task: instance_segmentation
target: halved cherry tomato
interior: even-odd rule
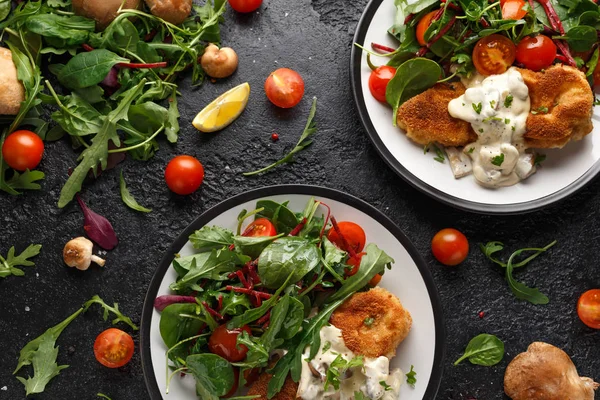
[[[525,37],[517,46],[516,51],[516,60],[527,68],[536,71],[549,67],[555,59],[557,54],[557,48],[553,41],[549,37],[542,35]]]
[[[208,345],[211,352],[220,356],[231,362],[237,362],[243,360],[246,356],[248,349],[246,345],[241,345],[237,346],[237,337],[243,330],[250,334],[251,334],[251,329],[246,325],[241,328],[237,328],[232,330],[227,329],[226,323],[216,328],[211,334]]]
[[[502,18],[506,20],[519,20],[523,18],[528,12],[522,8],[525,6],[525,0],[500,0],[500,2],[502,13]]]
[[[134,343],[132,337],[122,330],[114,328],[109,328],[98,335],[94,343],[94,354],[98,362],[109,368],[118,368],[127,364],[131,359],[134,352]]]
[[[186,155],[182,155],[174,158],[170,161],[165,170],[165,180],[170,190],[179,195],[187,195],[196,191],[202,183],[204,178],[204,169],[201,163],[196,158]]]
[[[447,266],[453,266],[457,265],[465,260],[469,251],[469,244],[467,239],[464,234],[455,229],[449,228],[440,230],[433,238],[431,246],[433,254],[439,262]]]
[[[474,66],[479,73],[485,76],[504,73],[513,63],[515,59],[515,46],[511,40],[504,36],[497,34],[493,34],[480,39],[475,46],[472,58]]]
[[[228,0],[229,4],[234,10],[238,12],[245,13],[253,12],[261,6],[263,0]]]
[[[577,312],[580,319],[587,326],[594,329],[600,329],[600,289],[592,289],[582,294],[578,301],[577,308]]]
[[[366,240],[366,236],[364,230],[356,223],[347,221],[343,221],[337,223],[341,233],[346,240],[349,246],[353,248],[356,253],[361,252],[364,248]],[[327,238],[338,247],[344,250],[344,245],[341,238],[338,234],[335,229],[331,228],[327,234]]]
[[[228,398],[233,396],[237,392],[239,384],[239,369],[235,367],[233,367],[234,375],[234,381],[231,389],[223,396],[221,397],[225,398]]]
[[[397,70],[393,67],[384,65],[379,67],[372,71],[369,80],[369,85],[370,91],[374,98],[382,102],[386,102],[386,89],[389,82],[394,76]]]
[[[432,11],[421,18],[417,25],[416,32],[416,36],[418,43],[422,46],[424,46],[428,43],[425,39],[425,34],[427,30],[431,24],[434,16],[438,11]]]
[[[266,218],[259,218],[252,222],[245,230],[242,234],[242,236],[254,237],[267,236],[273,236],[277,235],[276,229],[274,225]]]
[[[274,105],[283,108],[291,108],[298,104],[301,100],[304,94],[304,82],[301,76],[297,72],[287,68],[280,68],[271,73],[265,82],[265,91],[268,98]]]
[[[370,287],[374,287],[378,285],[382,278],[382,275],[380,274],[376,274],[368,283],[368,284]]]
[[[19,130],[12,133],[6,138],[2,147],[2,155],[7,164],[12,168],[19,171],[24,171],[27,169],[33,169],[38,166],[42,158],[44,150],[44,144],[38,135],[31,131],[25,130]]]
[[[348,265],[354,267],[350,270],[345,272],[347,276],[352,276],[356,274],[358,272],[362,258],[362,257],[367,253],[364,252],[357,254],[356,257],[350,257],[347,261]]]

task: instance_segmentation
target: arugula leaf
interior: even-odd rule
[[[167,123],[165,129],[165,133],[168,141],[172,143],[177,143],[179,129],[180,129],[178,120],[180,116],[180,114],[178,109],[177,94],[175,87],[170,98],[169,96],[169,107],[168,112]]]
[[[24,272],[15,266],[32,266],[35,264],[29,259],[38,255],[42,246],[43,245],[35,245],[31,244],[24,251],[17,256],[15,256],[15,248],[14,246],[9,249],[6,259],[0,255],[0,278],[4,278],[11,275],[18,276],[23,276]]]
[[[417,380],[416,376],[418,374],[414,371],[414,367],[412,364],[410,370],[406,375],[407,379],[407,383],[413,387],[414,389],[416,382],[417,384]]]
[[[180,279],[170,285],[171,290],[178,291],[185,289],[190,289],[198,291],[204,291],[197,283],[201,278],[220,279],[221,274],[233,272],[237,269],[237,265],[250,261],[249,257],[241,256],[232,251],[226,250],[213,250],[208,258],[201,264],[197,264],[196,258],[193,259],[188,272]]]
[[[364,365],[364,355],[356,356],[349,361],[343,358],[340,353],[329,366],[326,372],[326,379],[324,385],[324,389],[326,392],[330,384],[332,386],[336,389],[334,390],[339,390],[340,386],[340,376],[344,374],[348,370],[352,368],[361,367]]]
[[[54,347],[56,341],[49,337],[45,337],[32,357],[33,372],[33,377],[24,378],[19,376],[16,377],[20,382],[24,384],[26,391],[26,396],[37,393],[42,393],[50,380],[59,374],[61,370],[67,368],[69,365],[63,365],[59,366],[56,362],[58,354],[58,347]]]
[[[104,310],[103,317],[104,321],[108,320],[109,312],[115,314],[116,318],[112,322],[113,326],[119,322],[122,322],[130,326],[134,330],[140,329],[132,322],[130,318],[126,316],[121,313],[118,307],[118,303],[115,302],[112,307],[105,303],[98,295],[94,295],[93,297],[84,304],[84,312],[88,310],[91,305],[96,304],[101,305]]]
[[[102,393],[97,393],[97,397],[99,397],[109,400],[113,400],[110,397]]]
[[[204,226],[189,236],[189,239],[195,249],[220,248],[229,246],[233,244],[233,232],[227,229],[222,228],[218,226]]]
[[[468,359],[473,364],[485,366],[492,366],[498,364],[503,359],[504,353],[504,343],[494,335],[486,334],[480,334],[472,339],[467,346],[464,354],[453,364],[456,366],[465,359]]]
[[[308,139],[316,132],[316,125],[313,121],[316,112],[317,98],[314,96],[313,101],[307,122],[303,132],[295,147],[283,158],[265,167],[255,171],[242,173],[245,176],[250,176],[266,172],[281,164],[293,162],[293,156],[305,148],[312,144],[312,140]]]
[[[124,203],[129,207],[134,210],[146,213],[153,211],[140,205],[130,193],[127,187],[124,179],[122,170],[121,169],[120,178],[120,191],[121,197]]]

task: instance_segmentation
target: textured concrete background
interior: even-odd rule
[[[536,339],[558,345],[571,355],[581,374],[600,380],[600,332],[586,328],[578,319],[575,309],[578,296],[588,289],[600,287],[597,250],[600,227],[597,212],[600,202],[598,179],[576,195],[548,209],[524,216],[498,217],[474,215],[446,207],[413,189],[386,167],[370,143],[356,115],[349,84],[349,63],[352,35],[367,0],[266,0],[259,12],[244,16],[227,11],[222,42],[235,48],[240,58],[239,70],[231,79],[196,89],[189,88],[189,80],[182,80],[181,133],[179,143],[174,147],[163,141],[156,157],[146,163],[128,159],[121,165],[130,189],[140,203],[154,210],[146,216],[128,209],[120,199],[118,187],[119,168],[104,173],[98,181],[85,187],[82,196],[94,210],[110,218],[121,242],[117,248],[106,255],[107,266],[82,272],[63,266],[61,252],[66,240],[82,234],[83,216],[75,202],[61,211],[56,206],[58,194],[77,156],[66,140],[48,144],[41,168],[48,175],[41,190],[16,197],[0,194],[0,253],[4,255],[12,244],[20,251],[32,242],[44,244],[34,268],[27,268],[25,278],[11,277],[0,281],[0,399],[24,399],[24,388],[11,374],[17,362],[19,349],[47,328],[63,320],[94,294],[119,303],[120,309],[138,323],[144,295],[154,271],[166,248],[194,218],[220,201],[251,188],[282,183],[322,184],[360,197],[384,212],[407,233],[429,264],[442,298],[446,322],[448,348],[444,377],[437,399],[503,399],[503,373],[509,361]],[[36,399],[94,399],[99,391],[116,400],[147,399],[138,351],[128,366],[112,371],[95,362],[92,347],[96,335],[111,324],[103,322],[96,306],[66,329],[58,341],[60,348],[58,363],[70,365]],[[558,245],[517,274],[518,279],[538,288],[550,297],[550,304],[538,307],[515,299],[510,292],[499,269],[486,260],[477,248],[478,243],[496,239],[505,242],[508,249],[545,245],[557,238]],[[231,126],[218,134],[200,135],[190,125],[192,117],[222,91],[248,80],[253,90],[246,112]],[[202,190],[187,198],[169,193],[162,175],[168,160],[179,153],[198,156],[207,171]],[[278,110],[264,97],[263,82],[271,71],[284,65],[300,72],[306,81],[306,94],[301,104],[291,110]],[[441,267],[430,254],[430,240],[437,230],[446,227],[458,227],[470,240],[472,251],[465,264],[455,268]],[[264,176],[245,178],[240,173],[260,167],[280,157],[294,145],[305,123],[312,96],[320,99],[316,118],[319,128],[313,146],[298,155],[296,164],[283,166]],[[506,358],[496,367],[452,365],[472,337],[482,332],[497,334],[506,344]],[[272,144],[270,134],[278,131],[281,141]]]

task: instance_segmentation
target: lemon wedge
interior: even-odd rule
[[[199,112],[192,122],[192,125],[198,130],[202,132],[214,132],[222,129],[231,124],[244,110],[247,104],[250,92],[250,85],[246,82],[231,89],[218,97]]]

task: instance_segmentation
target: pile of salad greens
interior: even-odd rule
[[[203,400],[218,399],[245,382],[245,372],[264,368],[273,375],[268,387],[268,397],[271,398],[280,391],[289,373],[296,383],[300,378],[303,352],[308,345],[314,358],[320,346],[320,329],[327,324],[333,311],[355,292],[368,288],[370,280],[391,266],[393,259],[372,243],[366,246],[357,272],[351,276],[347,274],[350,249],[341,249],[327,239],[327,229],[339,230],[335,218],[330,215],[327,205],[312,198],[302,213],[295,213],[287,207],[287,202],[280,204],[271,200],[258,200],[255,211],[243,211],[238,217],[237,232],[218,226],[206,226],[192,234],[189,240],[199,252],[190,256],[178,257],[173,260],[173,267],[179,277],[169,287],[176,294],[159,296],[155,302],[155,307],[162,312],[159,325],[162,338],[167,348],[167,383],[179,372],[195,376],[197,393]],[[210,334],[223,324],[229,329],[243,328],[237,338],[237,346],[244,345],[248,350],[245,358],[237,362],[231,362],[209,351]],[[269,219],[276,229],[276,236],[245,236],[241,229],[245,219],[252,217]],[[272,351],[280,349],[288,351],[273,365],[269,363]],[[328,210],[326,216],[316,216],[319,205]]]
[[[456,76],[469,78],[475,70],[472,57],[474,47],[479,40],[493,34],[501,34],[517,44],[527,36],[543,34],[551,38],[557,48],[556,62],[576,67],[584,72],[593,87],[596,74],[596,84],[600,83],[598,67],[600,27],[600,7],[592,0],[507,0],[492,2],[485,0],[395,0],[396,14],[394,25],[387,32],[399,41],[399,46],[395,49],[373,43],[371,47],[378,52],[369,51],[369,55],[389,57],[387,65],[398,69],[386,89],[386,99],[394,111],[407,100],[439,82],[449,80]],[[507,1],[521,2],[524,17],[518,19],[508,19],[503,16],[503,4]],[[420,22],[433,11],[434,13],[429,26],[423,34],[425,45],[419,44],[417,28]],[[368,57],[370,67],[376,68]]]
[[[0,147],[8,134],[23,126],[33,127],[41,138],[48,141],[57,140],[66,134],[70,136],[74,146],[83,149],[79,157],[79,165],[73,170],[61,191],[58,206],[63,207],[73,199],[90,173],[96,175],[107,167],[110,154],[125,153],[138,160],[148,160],[158,149],[157,135],[163,133],[169,142],[174,143],[178,137],[177,77],[182,71],[191,70],[191,78],[194,84],[201,84],[205,75],[198,62],[207,42],[218,43],[220,39],[220,24],[227,3],[223,0],[207,0],[203,6],[194,5],[194,12],[179,27],[141,10],[121,9],[112,23],[102,31],[96,32],[94,20],[75,15],[70,0],[24,1],[11,11],[11,1],[0,2],[0,28],[4,45],[10,48],[19,79],[24,85],[26,97],[17,116],[0,120],[4,127],[0,136]],[[41,171],[26,171],[22,173],[10,170],[0,155],[0,189],[11,194],[17,194],[24,189],[40,189],[38,181],[45,177]],[[51,107],[53,124],[42,118],[45,107]]]

